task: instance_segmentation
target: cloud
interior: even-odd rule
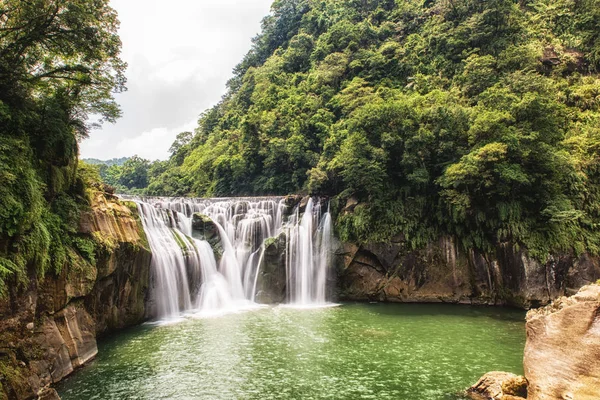
[[[200,113],[218,102],[225,91],[225,86],[233,68],[250,48],[252,39],[260,30],[260,20],[269,13],[271,0],[139,0],[111,0],[111,5],[118,11],[121,25],[119,32],[123,45],[122,57],[128,64],[128,91],[116,96],[124,115],[115,125],[108,124],[90,134],[90,138],[81,143],[81,156],[106,159],[137,154],[143,157],[165,159],[168,155],[168,149],[177,133],[194,128]],[[194,121],[191,127],[187,121]]]
[[[185,124],[175,128],[171,129],[163,127],[151,129],[133,137],[125,138],[118,143],[115,149],[115,157],[121,157],[133,155],[132,152],[135,148],[134,154],[150,160],[165,159],[169,156],[168,150],[178,134],[185,131],[192,131],[196,125],[196,120],[192,120]]]

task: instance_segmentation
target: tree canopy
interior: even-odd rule
[[[339,212],[350,196],[360,202],[353,212],[340,212],[336,228],[343,239],[359,241],[384,241],[398,234],[417,247],[442,234],[456,235],[466,248],[488,249],[505,241],[525,246],[542,259],[550,250],[598,252],[600,244],[597,231],[599,218],[598,178],[600,103],[600,2],[596,0],[489,0],[415,0],[391,1],[277,0],[250,52],[235,69],[227,93],[219,104],[203,113],[191,140],[176,150],[161,175],[150,177],[149,194],[211,196],[283,194],[298,192],[333,196]]]
[[[121,114],[112,94],[124,90],[126,65],[119,57],[121,43],[117,34],[118,22],[115,11],[108,5],[109,0],[3,0],[0,4],[0,294],[6,289],[4,281],[24,280],[29,269],[41,276],[48,270],[59,271],[66,265],[74,265],[80,259],[92,260],[94,244],[77,233],[78,212],[87,202],[86,190],[90,181],[90,171],[78,167],[78,139],[87,135],[89,129],[96,123],[114,120]]]

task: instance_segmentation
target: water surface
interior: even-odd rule
[[[97,359],[65,381],[57,389],[63,399],[322,399],[457,399],[457,393],[474,383],[485,371],[500,370],[522,374],[522,358],[524,343],[524,312],[510,309],[428,304],[349,304],[338,307],[304,310],[281,307],[272,307],[214,318],[189,319],[177,324],[161,326],[144,325],[100,342]]]

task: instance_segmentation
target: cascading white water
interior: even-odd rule
[[[331,259],[332,233],[331,217],[328,209],[321,217],[321,204],[315,206],[313,200],[309,199],[304,213],[300,219],[298,208],[291,219],[287,234],[288,239],[287,253],[288,289],[289,303],[296,305],[321,305],[326,303],[325,293],[328,267]]]
[[[183,233],[175,228],[171,229],[170,226],[174,225],[174,214],[168,210],[160,210],[148,204],[139,202],[138,204],[142,222],[152,253],[152,269],[155,275],[156,285],[153,295],[157,310],[157,315],[162,318],[172,318],[178,315],[181,309],[191,308],[191,299],[186,268],[186,261],[184,256],[187,252],[194,251],[193,246],[188,246],[189,241],[182,239],[185,237]]]
[[[239,309],[253,304],[257,293],[257,285],[265,251],[264,240],[284,234],[286,239],[285,259],[287,300],[290,304],[305,306],[326,304],[326,285],[332,250],[332,222],[329,210],[322,212],[321,203],[309,199],[302,214],[301,207],[297,205],[293,211],[287,207],[285,199],[277,198],[200,199],[182,198],[129,198],[137,202],[143,223],[153,255],[152,264],[155,278],[153,292],[158,318],[171,318],[186,310],[214,311]],[[195,212],[209,217],[216,227],[222,249],[216,258],[214,250],[208,242],[194,234],[192,223]]]

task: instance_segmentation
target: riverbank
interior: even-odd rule
[[[26,399],[55,394],[48,386],[55,384],[95,357],[98,352],[96,338],[140,323],[153,316],[156,305],[149,294],[151,283],[151,257],[148,242],[135,203],[119,200],[108,194],[97,193],[90,211],[82,215],[79,228],[81,234],[94,236],[105,242],[107,251],[100,254],[95,265],[86,264],[84,268],[64,268],[70,272],[55,276],[49,275],[39,283],[34,279],[28,287],[15,291],[0,303],[0,358],[2,394],[7,399]],[[357,246],[345,242],[338,247],[335,274],[330,275],[326,283],[327,298],[345,301],[375,301],[391,303],[443,303],[485,305],[507,305],[524,308],[547,303],[559,295],[573,291],[599,273],[598,260],[584,254],[578,258],[570,256],[552,257],[544,264],[529,258],[524,250],[508,253],[508,246],[499,247],[498,253],[483,255],[472,251],[467,254],[460,249],[451,238],[443,238],[424,249],[411,251],[402,239],[389,243]],[[285,300],[287,262],[285,237],[266,241],[262,269],[256,272],[258,279],[245,279],[253,283],[258,302],[277,303]],[[288,215],[296,206],[300,212],[307,207],[309,198],[292,195],[284,201],[290,209],[281,215]],[[222,247],[212,243],[215,257],[222,257]],[[190,275],[190,282],[199,283],[197,275]],[[187,273],[199,272],[195,269],[185,266]],[[200,233],[206,236],[206,220]]]

